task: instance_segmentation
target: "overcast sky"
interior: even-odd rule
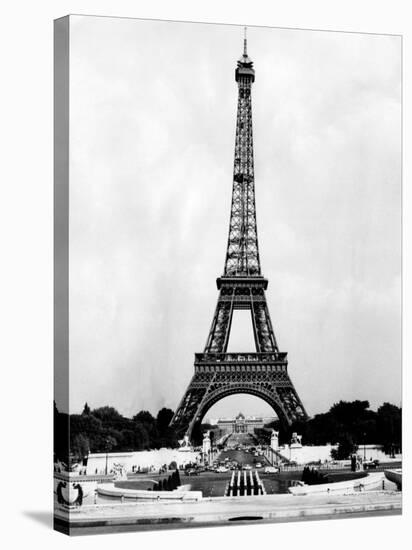
[[[223,273],[230,210],[237,90],[233,71],[242,52],[243,27],[75,16],[71,18],[70,60],[70,412],[80,412],[86,400],[92,407],[110,404],[129,417],[144,408],[155,413],[161,406],[176,408],[193,374],[194,353],[203,351],[217,300],[216,277]],[[288,351],[290,376],[310,416],[326,410],[337,400],[368,399],[374,409],[384,401],[401,402],[400,326],[400,207],[401,191],[400,122],[400,37],[249,27],[248,49],[257,73],[252,92],[258,234],[263,275],[269,279],[267,299],[280,351]],[[238,412],[272,415],[268,405],[256,398],[235,395],[216,404],[207,416],[229,416]],[[242,351],[253,345],[250,319],[236,311],[229,350]]]

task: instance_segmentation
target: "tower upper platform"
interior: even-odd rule
[[[252,60],[248,56],[247,51],[247,47],[246,26],[245,28],[244,45],[244,49],[243,54],[237,63],[237,67],[235,73],[235,79],[238,83],[240,77],[245,76],[249,78],[253,83],[255,79],[255,72],[253,68],[253,64]]]

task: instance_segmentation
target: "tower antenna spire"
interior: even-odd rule
[[[244,50],[243,54],[246,58],[247,56],[247,27],[244,27]]]

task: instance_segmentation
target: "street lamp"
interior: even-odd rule
[[[109,443],[110,443],[109,439],[106,439],[105,444],[106,442],[106,454],[105,471],[105,475],[109,474],[108,473],[108,461]]]
[[[366,459],[366,434],[364,431],[363,435],[364,441],[364,462]]]

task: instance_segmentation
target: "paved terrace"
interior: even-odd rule
[[[401,513],[401,492],[377,491],[337,496],[316,495],[312,496],[275,495],[249,497],[238,497],[208,498],[198,502],[184,503],[166,503],[106,504],[84,506],[70,513],[70,524],[74,534],[81,534],[82,528],[111,528],[115,530],[121,526],[135,526],[136,530],[148,525],[155,526],[177,524],[208,525],[232,521],[273,520],[314,519],[318,517],[338,517],[342,515],[398,513]],[[67,524],[67,513],[56,509],[56,520]]]

